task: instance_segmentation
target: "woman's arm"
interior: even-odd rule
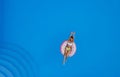
[[[71,32],[70,36],[74,36],[75,34],[75,32]]]

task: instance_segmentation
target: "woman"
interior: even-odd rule
[[[71,34],[68,40],[67,39],[67,44],[65,48],[64,55],[63,65],[66,61],[67,59],[67,58],[72,51],[72,47],[74,42],[74,34],[76,33],[72,32],[71,33]]]

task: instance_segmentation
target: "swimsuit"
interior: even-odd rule
[[[72,49],[70,47],[66,47],[66,50],[69,51]]]
[[[73,43],[69,43],[68,41],[66,48],[67,51],[71,51],[72,49],[72,47]]]

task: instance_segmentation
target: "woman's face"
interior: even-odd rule
[[[70,38],[70,41],[73,42],[73,38]]]

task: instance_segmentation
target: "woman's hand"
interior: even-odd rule
[[[71,32],[71,36],[73,36],[75,33],[76,32]]]

